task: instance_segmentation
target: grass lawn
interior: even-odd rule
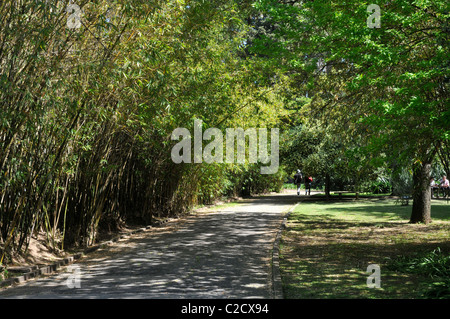
[[[394,267],[402,256],[409,258],[421,256],[439,248],[446,261],[447,273],[450,272],[450,204],[445,201],[432,200],[432,223],[428,225],[408,223],[412,206],[401,206],[392,199],[370,198],[368,199],[335,201],[305,201],[299,204],[288,220],[287,226],[283,234],[281,248],[281,270],[284,291],[286,299],[308,298],[423,298],[425,293],[436,280],[422,274],[408,272],[405,265],[405,271],[400,267]],[[367,279],[370,274],[365,272],[370,264],[378,264],[381,270],[381,288],[367,288]]]

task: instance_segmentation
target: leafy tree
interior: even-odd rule
[[[448,12],[444,1],[381,1],[381,28],[370,28],[367,20],[370,14],[367,3],[358,1],[289,1],[261,0],[256,2],[256,7],[277,27],[273,32],[278,40],[274,44],[275,49],[261,45],[252,47],[256,51],[260,50],[268,55],[272,52],[273,61],[282,65],[284,69],[304,75],[302,90],[314,90],[310,111],[311,115],[339,124],[342,130],[347,130],[347,123],[356,130],[349,132],[362,136],[368,142],[363,149],[369,154],[384,156],[385,161],[398,161],[413,168],[413,205],[411,222],[430,222],[430,189],[428,185],[431,164],[441,144],[449,141],[448,80],[449,76],[448,27]],[[270,42],[270,37],[263,37],[259,44]]]

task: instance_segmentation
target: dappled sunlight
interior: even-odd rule
[[[299,206],[289,219],[282,240],[282,272],[287,298],[416,298],[420,282],[419,278],[386,270],[387,263],[401,255],[415,254],[421,252],[428,252],[440,247],[442,251],[450,252],[450,223],[444,217],[429,224],[411,224],[399,217],[398,208],[387,202],[376,206],[377,201],[364,201],[363,203],[349,202],[310,203]],[[381,266],[382,278],[382,288],[375,290],[367,288],[366,283],[367,276],[366,269],[369,264],[377,264]]]
[[[93,253],[76,264],[80,267],[81,277],[81,288],[73,289],[68,288],[66,282],[71,273],[62,273],[53,279],[36,280],[22,286],[0,292],[0,297],[29,298],[64,297],[77,298],[259,298],[271,298],[270,259],[270,251],[284,212],[298,200],[294,197],[286,196],[268,196],[249,199],[250,207],[246,205],[231,207],[208,214],[202,214],[178,220],[160,229],[151,229]]]

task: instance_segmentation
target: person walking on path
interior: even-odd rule
[[[298,169],[296,174],[294,176],[294,184],[298,185],[297,186],[297,195],[300,195],[300,190],[301,184],[303,177],[300,169]]]
[[[310,195],[311,189],[311,184],[313,180],[311,176],[305,176],[305,195]]]

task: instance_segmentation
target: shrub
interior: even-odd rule
[[[400,272],[414,274],[430,278],[430,281],[422,285],[419,294],[425,298],[450,298],[450,255],[444,253],[438,248],[431,252],[414,257],[408,256],[403,256],[391,262],[388,266],[389,269]]]

